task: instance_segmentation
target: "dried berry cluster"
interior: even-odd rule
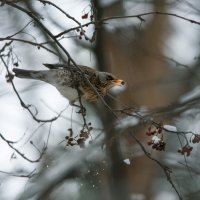
[[[83,37],[84,35],[85,40],[89,40],[89,38],[85,35],[85,31],[82,27],[81,31],[80,29],[76,29],[76,30],[79,34],[78,38],[81,40]]]
[[[81,17],[83,19],[88,19],[89,13],[88,11],[88,13],[84,13]],[[94,15],[92,13],[90,16],[90,21],[93,21],[94,19]]]
[[[194,134],[193,133],[193,137],[192,140],[191,140],[193,144],[198,143],[200,143],[200,135]]]
[[[163,151],[165,150],[165,146],[166,144],[163,139],[163,135],[162,130],[163,132],[163,127],[161,123],[158,127],[154,127],[150,126],[147,131],[146,134],[147,135],[152,137],[150,141],[147,144],[151,146],[153,150],[154,149],[158,151]]]
[[[151,136],[151,140],[149,141],[148,142],[148,146],[149,144],[152,148],[153,149],[160,151],[164,151],[165,149],[166,144],[163,140],[163,130],[167,130],[164,128],[163,129],[163,124],[161,123],[156,126],[152,126],[148,127],[148,129],[146,133],[147,136]],[[184,135],[185,141],[186,139],[186,144],[180,148],[178,149],[178,153],[182,154],[180,155],[190,156],[193,149],[193,147],[189,144],[191,143],[195,144],[200,143],[200,135],[198,134],[193,134],[192,132],[192,136],[189,141]],[[179,133],[178,133],[176,134],[181,134]]]
[[[89,140],[90,135],[91,137],[90,132],[93,128],[91,125],[91,123],[88,123],[87,129],[86,127],[81,129],[79,133],[79,134],[74,137],[73,135],[73,131],[70,127],[70,129],[68,129],[69,133],[69,135],[65,137],[66,141],[67,144],[65,145],[70,146],[79,145],[81,149],[82,148],[86,147],[85,146],[85,143],[88,138]]]
[[[178,153],[181,153],[183,155],[190,156],[191,153],[193,149],[194,148],[189,145],[187,144],[181,148],[178,149]]]
[[[79,29],[79,28],[75,30],[79,33],[78,37],[80,40],[84,37],[85,40],[91,40],[86,36],[85,31],[83,28]],[[86,19],[90,18],[91,23],[94,19],[94,16],[91,11],[86,13],[84,11],[84,15],[83,13],[81,17],[82,19]],[[90,15],[89,17],[89,13],[91,13]]]
[[[178,153],[179,153],[183,155],[190,156],[193,149],[193,147],[188,144],[190,142],[187,141],[187,144],[182,147],[178,149]],[[200,143],[200,135],[196,134],[193,134],[190,140],[191,143],[195,144]]]

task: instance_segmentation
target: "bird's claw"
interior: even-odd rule
[[[81,115],[86,116],[86,108],[82,105],[78,105],[73,102],[70,102],[70,106],[71,104],[72,106],[80,108],[80,110],[75,113],[83,114]]]
[[[76,112],[82,114],[84,116],[86,116],[86,111],[85,107],[81,106],[80,105],[80,110]]]

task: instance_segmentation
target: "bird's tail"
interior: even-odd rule
[[[38,72],[37,71],[29,70],[21,69],[17,68],[13,68],[13,72],[14,72],[16,77],[20,78],[35,79],[36,79],[36,75]]]

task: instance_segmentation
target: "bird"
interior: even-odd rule
[[[63,96],[68,99],[70,104],[73,105],[80,98],[84,101],[92,102],[93,101],[97,101],[99,95],[103,97],[107,95],[110,89],[115,86],[122,86],[126,83],[112,74],[107,72],[98,71],[94,69],[87,66],[80,65],[76,66],[65,64],[42,64],[50,70],[41,70],[39,71],[22,69],[18,68],[13,68],[13,70],[15,77],[28,79],[32,79],[42,81],[50,84],[56,87],[56,88],[60,93]]]

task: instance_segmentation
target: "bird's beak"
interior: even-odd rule
[[[125,82],[124,81],[119,79],[114,79],[116,80],[112,80],[112,83],[117,86],[121,86],[125,84]]]

